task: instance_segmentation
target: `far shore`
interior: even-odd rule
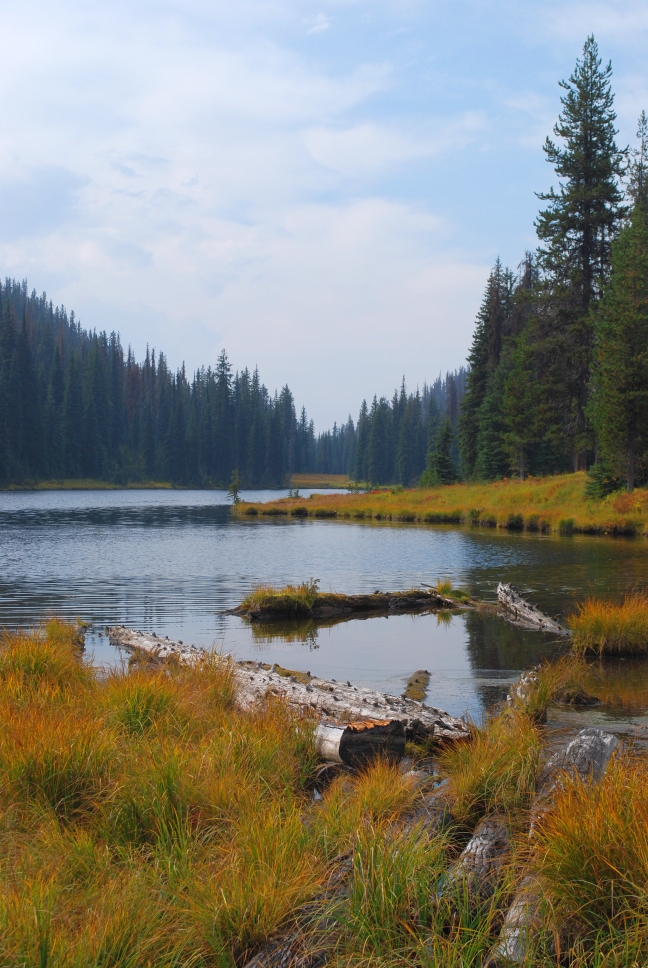
[[[288,516],[296,518],[310,518],[434,524],[459,524],[521,532],[534,532],[543,534],[644,535],[648,534],[648,488],[638,488],[632,493],[617,491],[601,499],[588,495],[586,472],[580,472],[538,478],[508,479],[492,482],[468,482],[429,488],[412,488],[392,487],[360,493],[313,495],[307,500],[292,496],[265,503],[240,502],[233,513],[249,516]]]
[[[9,484],[0,488],[0,491],[45,491],[68,490],[146,490],[154,489],[167,490],[227,490],[227,485],[217,484],[211,486],[201,485],[183,485],[166,481],[131,481],[124,483],[85,478],[81,479],[65,479],[30,480]],[[348,475],[302,474],[292,476],[292,481],[281,485],[266,485],[255,487],[243,487],[242,490],[284,490],[292,488],[296,490],[303,488],[331,489],[345,487],[349,482]]]

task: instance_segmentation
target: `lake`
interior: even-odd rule
[[[231,516],[226,491],[120,490],[114,491],[0,492],[0,625],[30,625],[52,614],[67,618],[78,617],[92,623],[86,641],[88,654],[99,664],[113,664],[123,659],[103,634],[105,625],[122,624],[203,646],[214,646],[242,658],[253,658],[398,694],[413,671],[426,668],[431,674],[428,701],[458,715],[467,712],[478,721],[486,708],[503,697],[520,670],[564,651],[565,644],[538,633],[520,631],[497,619],[468,613],[445,620],[431,614],[347,621],[330,627],[307,625],[251,627],[241,618],[224,614],[258,583],[280,585],[317,577],[321,588],[351,593],[402,589],[447,578],[477,597],[493,600],[498,581],[512,581],[547,613],[565,615],[586,595],[614,596],[645,581],[648,571],[648,541],[641,539],[543,536],[473,528],[286,519],[243,519]],[[592,722],[618,721],[626,731],[644,726],[648,692],[642,665],[616,666],[620,681],[642,683],[631,709],[621,699],[579,717]],[[248,492],[243,497],[254,501],[276,499],[278,491]],[[576,714],[561,713],[557,720],[567,722]]]

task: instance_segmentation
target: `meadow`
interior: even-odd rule
[[[550,900],[528,964],[554,965],[567,923],[572,965],[621,966],[645,963],[648,952],[646,881],[648,870],[648,766],[642,757],[620,756],[596,789],[583,782],[567,781],[531,847],[526,819],[544,744],[536,706],[550,700],[574,669],[541,671],[530,716],[523,702],[492,717],[465,742],[442,750],[409,750],[414,757],[432,755],[450,820],[442,831],[416,819],[431,787],[393,764],[377,761],[358,774],[341,773],[314,798],[316,769],[312,722],[271,699],[247,712],[237,705],[236,670],[227,658],[212,654],[194,667],[152,665],[140,655],[122,670],[102,674],[84,662],[80,629],[54,621],[35,632],[5,633],[0,644],[0,961],[3,966],[144,968],[242,966],[278,932],[290,932],[310,903],[325,913],[326,932],[316,940],[333,966],[480,966],[497,937],[503,912],[522,870],[534,869]],[[513,832],[514,849],[489,897],[478,904],[465,884],[450,884],[446,874],[478,819],[491,814],[503,818]]]
[[[646,534],[648,527],[648,489],[637,489],[631,494],[615,492],[601,499],[590,497],[586,490],[587,474],[580,472],[541,478],[511,479],[489,483],[471,482],[428,488],[403,489],[399,487],[374,490],[363,493],[312,495],[309,499],[285,498],[264,504],[241,502],[234,511],[240,515],[289,515],[295,517],[334,518],[379,521],[461,524],[530,532],[572,534]]]

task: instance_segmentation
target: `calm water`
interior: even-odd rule
[[[518,671],[564,649],[564,645],[536,633],[523,633],[495,620],[467,614],[445,623],[432,616],[398,616],[346,622],[330,627],[252,628],[239,618],[223,614],[259,582],[281,585],[317,577],[322,588],[348,592],[401,589],[447,577],[478,596],[493,599],[498,580],[514,581],[547,612],[565,614],[589,592],[610,597],[648,578],[648,543],[644,540],[535,536],[471,529],[297,520],[231,518],[225,491],[102,491],[98,492],[0,492],[0,625],[30,624],[50,614],[82,618],[92,623],[86,646],[97,662],[108,663],[120,659],[103,634],[104,625],[119,623],[205,646],[214,644],[241,657],[258,659],[399,693],[411,672],[424,667],[433,674],[427,700],[452,712],[479,718],[484,707],[501,698]],[[274,499],[277,491],[245,493],[247,499]],[[599,720],[615,713],[606,707],[588,715]],[[643,708],[635,708],[630,722],[643,725]]]

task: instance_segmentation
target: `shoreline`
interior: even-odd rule
[[[542,534],[576,535],[646,536],[648,532],[648,488],[636,489],[633,493],[615,492],[602,499],[591,498],[586,492],[587,476],[584,472],[540,478],[505,480],[488,483],[471,482],[428,488],[377,490],[361,494],[314,495],[306,499],[287,497],[264,503],[242,502],[233,508],[233,513],[240,517],[271,516],[371,522],[466,525],[470,527]]]

